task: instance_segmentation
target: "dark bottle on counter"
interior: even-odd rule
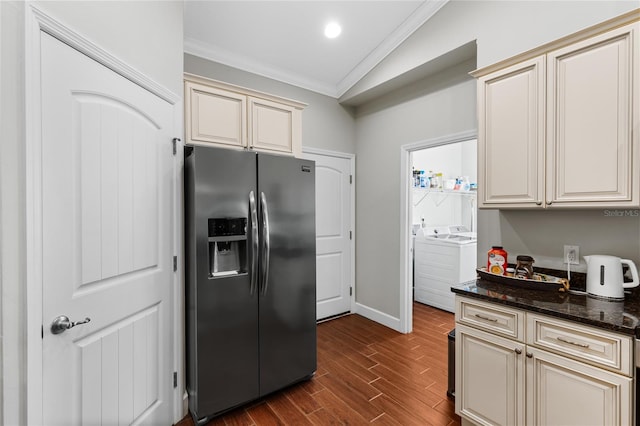
[[[525,255],[518,255],[516,259],[517,261],[515,271],[515,276],[520,278],[529,279],[533,279],[533,266],[534,260],[531,256]]]

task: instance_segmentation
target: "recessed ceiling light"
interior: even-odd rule
[[[339,24],[335,22],[331,22],[326,25],[324,33],[327,38],[336,38],[341,32],[341,28]]]

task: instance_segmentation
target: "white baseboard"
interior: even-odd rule
[[[188,401],[188,394],[186,390],[185,390],[183,394],[182,401],[182,405],[183,413],[182,418],[189,414]]]
[[[401,328],[400,319],[391,316],[387,314],[356,302],[356,313],[390,328],[399,332],[401,332]]]

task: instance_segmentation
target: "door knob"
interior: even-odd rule
[[[90,318],[87,317],[82,321],[71,322],[67,316],[61,315],[54,319],[51,325],[51,330],[52,334],[58,334],[62,333],[68,329],[75,327],[75,326],[87,323],[91,321]]]

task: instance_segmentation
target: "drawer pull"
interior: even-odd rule
[[[475,314],[475,318],[476,317],[483,320],[492,322],[497,323],[498,320],[496,319],[491,318],[483,316],[479,314]]]
[[[589,348],[589,344],[585,344],[572,341],[566,339],[561,336],[560,337],[556,337],[556,339],[562,342],[576,346],[583,348]]]

